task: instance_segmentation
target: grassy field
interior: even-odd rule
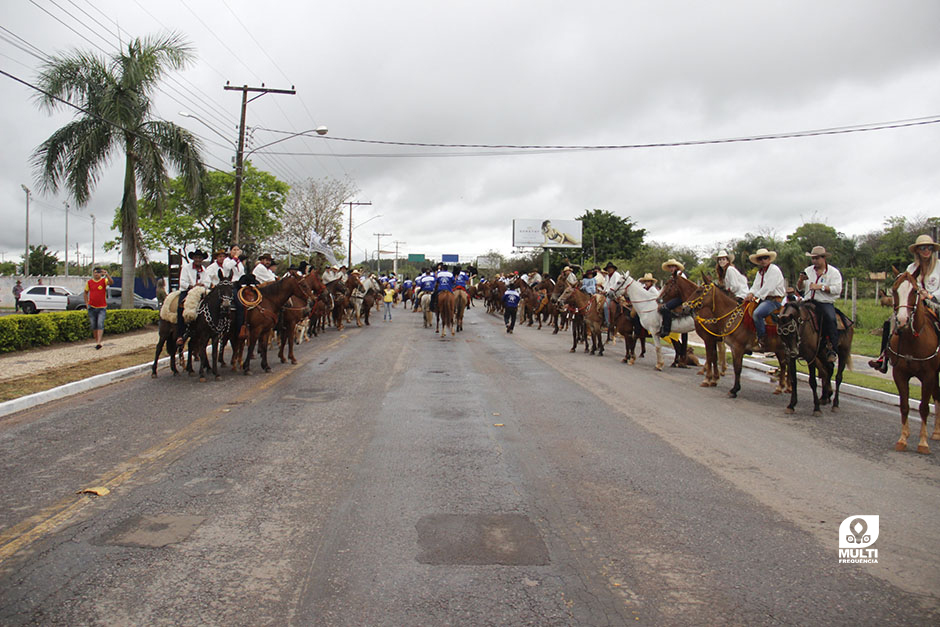
[[[876,356],[880,354],[881,337],[880,333],[884,322],[888,319],[892,309],[883,307],[869,298],[858,300],[856,308],[856,327],[853,342],[853,353],[861,355]],[[851,317],[851,301],[837,301],[837,307]],[[876,336],[871,333],[877,331]],[[856,367],[863,367],[856,363]]]

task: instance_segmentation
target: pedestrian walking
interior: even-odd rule
[[[21,280],[17,280],[16,283],[12,289],[15,301],[15,312],[18,312],[20,308],[20,298],[24,288],[23,288]]]
[[[504,293],[502,299],[504,307],[504,320],[506,327],[508,333],[513,333],[514,326],[516,321],[518,305],[521,299],[520,292],[516,289],[510,286]]]
[[[384,307],[384,320],[391,321],[392,317],[392,305],[394,300],[395,292],[394,288],[387,285],[385,286],[383,299]]]
[[[97,266],[93,271],[93,278],[86,283],[84,294],[84,298],[87,308],[90,325],[96,341],[96,350],[101,349],[105,318],[107,309],[107,287],[113,285],[113,281],[108,272]]]

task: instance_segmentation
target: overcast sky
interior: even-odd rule
[[[354,260],[374,252],[377,232],[387,233],[381,248],[424,254],[512,252],[512,218],[571,219],[595,207],[632,218],[654,240],[712,252],[720,242],[765,229],[785,235],[807,220],[822,221],[850,235],[880,228],[888,215],[939,215],[940,124],[830,136],[682,147],[564,152],[433,149],[341,142],[337,138],[452,144],[533,145],[624,145],[721,139],[940,116],[940,1],[928,0],[605,2],[352,0],[304,2],[225,0],[6,0],[0,23],[0,68],[33,82],[41,61],[10,43],[12,32],[48,55],[100,46],[111,53],[122,39],[175,30],[196,48],[196,62],[164,83],[155,105],[158,114],[205,137],[208,164],[228,168],[237,136],[240,93],[223,91],[224,82],[296,89],[298,95],[267,95],[248,105],[248,126],[296,132],[326,124],[329,139],[292,139],[269,149],[300,154],[252,156],[256,165],[289,182],[326,176],[351,179],[359,191],[355,199],[374,203],[354,210]],[[0,169],[0,246],[7,260],[22,253],[25,237],[24,184],[36,190],[29,154],[72,114],[40,112],[30,89],[0,75],[4,88]],[[91,253],[91,214],[97,216],[98,259],[121,194],[123,159],[116,159],[89,202],[69,220],[70,250]],[[30,216],[30,241],[61,251],[65,241],[63,197],[34,195]],[[260,128],[254,131],[254,147],[284,136]],[[178,114],[189,110],[218,132]]]

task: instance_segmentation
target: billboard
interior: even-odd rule
[[[412,254],[408,254],[408,259],[407,257],[408,262],[417,263],[422,263],[426,261],[425,254],[416,254],[410,253]]]
[[[459,254],[442,254],[441,259],[442,263],[459,263]]]
[[[514,219],[513,224],[513,247],[522,247],[567,248],[580,248],[582,244],[582,223],[576,220],[522,219]]]

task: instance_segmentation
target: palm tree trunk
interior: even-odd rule
[[[138,225],[138,214],[135,171],[134,138],[130,135],[126,140],[126,163],[124,189],[121,208],[122,222],[122,286],[121,309],[132,309],[135,301],[133,300],[137,253],[136,248]]]

